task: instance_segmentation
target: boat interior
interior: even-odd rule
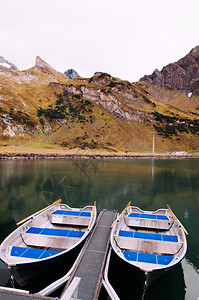
[[[113,235],[114,242],[115,242],[117,251],[120,251],[121,255],[127,260],[134,263],[138,263],[140,266],[148,264],[153,265],[160,265],[164,266],[170,264],[173,260],[178,260],[183,250],[184,241],[183,238],[182,231],[177,223],[167,209],[161,209],[155,212],[144,212],[138,208],[129,206],[120,222],[115,227]]]
[[[84,235],[88,233],[88,226],[92,219],[92,215],[91,212],[93,207],[89,206],[82,209],[76,210],[71,209],[66,205],[61,204],[44,212],[36,218],[32,218],[22,226],[17,229],[18,233],[12,234],[5,244],[3,251],[7,261],[12,263],[13,261],[24,262],[31,260],[39,260],[50,257],[63,251],[69,249],[78,244]]]

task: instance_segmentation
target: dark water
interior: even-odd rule
[[[80,207],[97,202],[98,213],[103,208],[116,209],[121,212],[129,201],[145,210],[155,210],[161,207],[165,208],[168,203],[189,233],[188,240],[188,249],[186,257],[178,267],[156,281],[148,290],[145,299],[154,299],[199,300],[199,163],[199,159],[183,160],[144,160],[113,160],[109,161],[97,160],[66,160],[24,161],[0,161],[0,242],[15,228],[18,221],[54,202],[57,198],[62,198],[62,202],[66,203],[73,207]],[[133,289],[124,291],[124,299],[140,299],[140,292],[136,282],[129,279],[126,284]],[[0,285],[6,285],[9,279],[8,269],[0,262]]]

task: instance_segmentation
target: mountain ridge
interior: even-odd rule
[[[2,56],[0,56],[0,67],[3,67],[10,68],[14,70],[18,70],[18,69],[14,64],[7,60]]]
[[[151,75],[146,75],[140,79],[140,81],[152,84],[159,87],[163,87],[172,90],[182,90],[187,92],[187,94],[191,92],[194,95],[199,95],[199,45],[190,51],[187,55],[176,62],[168,64],[168,65],[163,67],[161,71],[156,69]]]
[[[155,129],[158,133],[156,140],[159,151],[168,151],[181,149],[182,145],[179,141],[183,142],[185,149],[198,149],[197,136],[199,130],[197,106],[193,104],[190,109],[185,109],[161,99],[161,94],[167,95],[167,91],[148,82],[140,81],[136,83],[131,83],[102,72],[97,72],[90,78],[76,77],[72,79],[57,71],[37,55],[35,66],[27,70],[20,71],[4,67],[0,69],[0,145],[17,145],[41,141],[50,145],[65,148],[79,148],[83,149],[92,148],[107,149],[113,151],[130,149],[136,151],[147,152],[151,147],[151,135],[148,133]],[[186,95],[186,91],[177,90],[184,95],[184,102],[198,103],[197,95],[190,98]],[[181,99],[178,94],[176,99]]]

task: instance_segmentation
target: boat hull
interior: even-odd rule
[[[154,212],[148,211],[142,211],[139,207],[129,206],[118,218],[112,229],[110,237],[110,242],[114,253],[123,263],[126,269],[131,270],[133,275],[137,277],[142,286],[148,287],[155,280],[160,277],[180,263],[186,254],[187,246],[186,238],[180,222],[174,219],[170,212],[166,209],[160,209]],[[151,224],[151,228],[149,228],[149,224]]]
[[[129,275],[137,279],[142,287],[151,285],[155,280],[164,275],[167,271],[171,269],[172,268],[167,268],[158,270],[154,270],[150,272],[146,272],[135,266],[125,261],[121,258],[113,251],[112,250],[112,254],[114,258],[115,264],[119,264],[118,263],[120,260],[121,269],[125,270]]]
[[[9,266],[9,270],[15,281],[20,287],[25,287],[32,292],[35,292],[63,276],[69,271],[78,255],[84,243],[84,241],[71,251],[66,252],[59,256],[52,257],[49,261],[45,261],[33,262],[25,264],[18,264],[15,266]],[[35,289],[35,284],[37,290],[33,290]]]
[[[0,247],[0,259],[7,265],[10,272],[15,283],[21,287],[26,287],[27,289],[32,291],[33,286],[37,286],[37,291],[42,288],[63,276],[70,270],[80,251],[95,223],[97,212],[95,205],[93,206],[87,206],[81,209],[74,209],[65,204],[57,204],[34,215],[9,235],[2,243]],[[74,221],[72,227],[71,222],[67,223],[67,218],[64,219],[64,223],[60,225],[49,220],[49,214],[54,214],[61,218],[63,214],[67,215],[77,221],[76,226]],[[85,217],[89,222],[89,226],[86,226],[79,224],[79,215],[81,218]]]
[[[113,250],[111,252],[110,262],[108,268],[108,280],[111,285],[113,289],[120,299],[142,299],[143,293],[145,292],[143,287],[145,276],[129,264],[124,261],[117,256]],[[184,297],[181,297],[185,292],[184,276],[181,264],[181,262],[174,267],[169,269],[165,272],[161,274],[154,278],[152,273],[152,277],[149,277],[150,281],[150,289],[147,290],[147,299],[162,299],[163,295],[165,299],[184,299]],[[164,296],[167,295],[167,297]]]

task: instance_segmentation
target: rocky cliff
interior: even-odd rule
[[[156,70],[150,75],[146,75],[139,80],[156,86],[161,87],[167,88],[171,90],[176,90],[185,91],[187,94],[191,93],[194,95],[199,95],[199,46],[194,47],[185,57],[177,61],[166,66],[160,71]]]
[[[100,72],[96,72],[92,77],[88,79],[84,78],[77,78],[75,82],[73,80],[73,83],[69,82],[66,84],[61,86],[69,95],[75,95],[73,94],[81,95],[81,97],[88,99],[94,102],[102,107],[112,115],[117,118],[124,120],[133,120],[145,123],[148,123],[154,117],[150,114],[153,112],[154,104],[148,97],[149,97],[148,93],[142,89],[139,85],[135,84],[115,78],[108,74]]]

